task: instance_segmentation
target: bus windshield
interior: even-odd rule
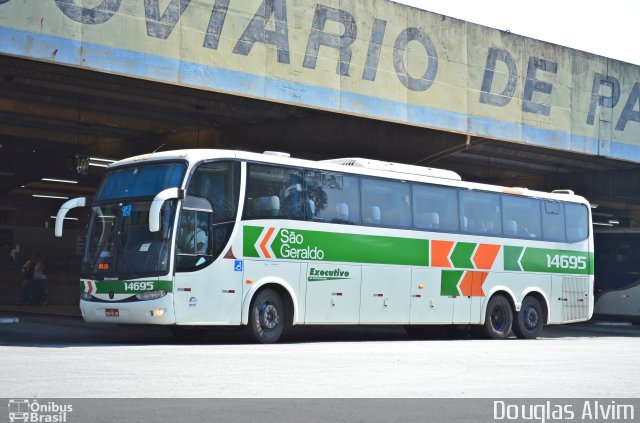
[[[152,199],[160,192],[168,188],[178,188],[181,184],[188,166],[183,162],[166,162],[151,164],[142,164],[112,169],[108,171],[97,193],[90,218],[81,270],[83,277],[98,279],[111,278],[123,279],[166,274],[169,269],[169,255],[171,248],[171,234],[176,208],[176,201],[167,201],[162,208],[161,217],[161,230],[153,233],[149,231],[149,212]]]
[[[176,207],[176,201],[166,201],[161,212],[161,230],[157,232],[150,232],[148,222],[151,201],[140,201],[94,206],[90,219],[84,257],[82,263],[82,276],[95,279],[113,278],[124,279],[146,276],[158,276],[168,273],[172,225]]]
[[[152,198],[157,194],[165,189],[179,186],[184,176],[186,168],[186,163],[162,163],[160,164],[147,164],[136,166],[130,166],[122,168],[117,168],[108,172],[96,195],[95,201],[98,202],[122,199],[150,197]]]

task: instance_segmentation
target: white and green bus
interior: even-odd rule
[[[87,322],[169,325],[177,336],[194,336],[213,326],[245,326],[258,342],[276,342],[287,325],[405,325],[409,331],[430,325],[478,325],[490,338],[505,338],[512,332],[520,338],[536,338],[544,325],[588,320],[593,312],[593,241],[589,202],[567,190],[550,193],[464,182],[455,172],[358,158],[317,161],[294,159],[285,154],[202,149],[155,153],[131,158],[111,164],[93,200],[81,268],[81,313]],[[65,202],[57,216],[56,235],[61,237],[63,220],[68,210],[86,204],[84,197]]]

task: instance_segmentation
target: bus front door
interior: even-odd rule
[[[241,323],[241,314],[242,292],[243,288],[242,279],[243,274],[242,269],[243,261],[230,259],[222,259],[202,269],[190,272],[176,272],[174,304],[176,321],[177,324],[212,325],[236,325]]]

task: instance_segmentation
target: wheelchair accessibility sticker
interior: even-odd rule
[[[243,261],[241,260],[235,260],[234,263],[234,271],[237,272],[242,272],[243,270]]]
[[[131,204],[127,204],[122,206],[122,216],[125,217],[129,217],[131,214],[132,208]]]

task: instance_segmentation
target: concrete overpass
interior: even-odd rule
[[[356,156],[449,168],[462,174],[465,179],[540,189],[571,188],[598,204],[596,219],[607,224],[611,219],[631,228],[640,223],[640,67],[382,0],[103,0],[0,0],[0,194],[1,256],[5,258],[12,243],[21,243],[23,255],[38,249],[66,255],[75,255],[75,246],[55,239],[45,225],[63,200],[32,197],[40,194],[64,197],[93,194],[104,169],[91,166],[88,175],[73,175],[71,160],[75,156],[117,159],[162,148],[217,147],[256,150],[281,150],[309,159]],[[42,177],[75,179],[77,184],[42,181]],[[27,228],[39,228],[43,236],[25,235]],[[83,217],[79,214],[78,229],[84,227]]]

